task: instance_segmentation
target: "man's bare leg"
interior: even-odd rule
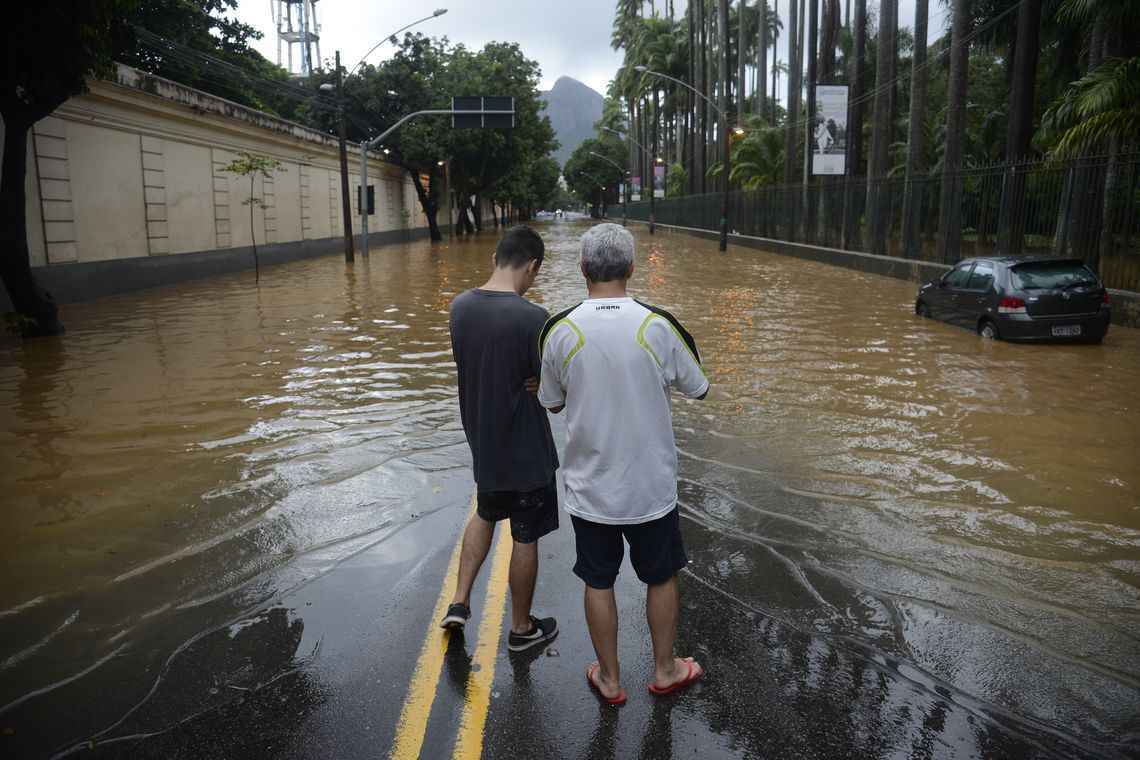
[[[470,519],[464,532],[456,590],[452,603],[460,603],[469,607],[471,591],[479,571],[489,552],[494,535],[495,525],[474,514]]]
[[[509,585],[511,594],[512,614],[512,631],[517,634],[527,634],[532,628],[530,616],[539,561],[538,552],[538,541],[530,543],[513,542],[509,573]]]
[[[615,595],[613,589],[596,589],[586,585],[585,590],[585,597],[584,601],[587,624],[596,654],[598,658],[599,668],[594,677],[594,681],[603,695],[608,698],[616,697],[620,691],[620,667],[617,651],[617,636],[618,620]]]
[[[688,674],[688,667],[684,659],[675,657],[673,652],[679,611],[679,592],[675,575],[664,583],[648,586],[646,608],[652,641],[655,661],[655,685],[659,688],[665,688],[684,679]]]

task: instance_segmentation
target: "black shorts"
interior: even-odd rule
[[[674,509],[664,516],[647,523],[615,525],[596,523],[572,515],[577,553],[577,560],[573,570],[588,586],[598,589],[610,589],[617,577],[624,553],[623,538],[629,543],[631,564],[640,580],[648,585],[657,585],[666,582],[688,563],[680,531],[678,509]]]
[[[547,485],[531,491],[479,491],[477,497],[477,515],[485,521],[496,522],[509,518],[513,541],[525,544],[532,543],[557,529],[559,524],[556,480],[552,478]]]

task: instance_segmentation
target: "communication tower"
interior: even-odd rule
[[[321,68],[321,59],[319,41],[320,24],[317,20],[316,7],[317,0],[270,0],[272,13],[277,31],[277,65],[286,68],[290,73],[300,76],[309,76],[315,68]],[[294,70],[294,45],[299,46],[299,67]],[[282,62],[282,43],[286,45],[287,62]],[[316,55],[315,60],[313,56],[314,47]]]

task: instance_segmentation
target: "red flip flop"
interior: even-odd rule
[[[658,688],[654,683],[650,683],[648,688],[651,693],[657,696],[664,696],[672,694],[689,686],[701,678],[705,672],[703,668],[691,658],[684,658],[688,670],[685,678],[665,688]]]
[[[628,698],[626,691],[622,688],[615,697],[606,697],[601,691],[593,677],[601,665],[597,663],[593,663],[587,671],[586,676],[588,682],[591,687],[596,693],[598,697],[609,705],[618,706],[624,705]]]

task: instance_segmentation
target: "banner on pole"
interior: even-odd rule
[[[655,198],[663,198],[665,195],[665,173],[666,167],[662,165],[655,165],[653,173],[653,192]]]
[[[630,200],[633,202],[641,201],[641,176],[633,176],[630,178],[631,190]]]
[[[848,113],[848,87],[844,85],[816,85],[816,114],[812,132],[812,175],[844,175],[845,171]]]

